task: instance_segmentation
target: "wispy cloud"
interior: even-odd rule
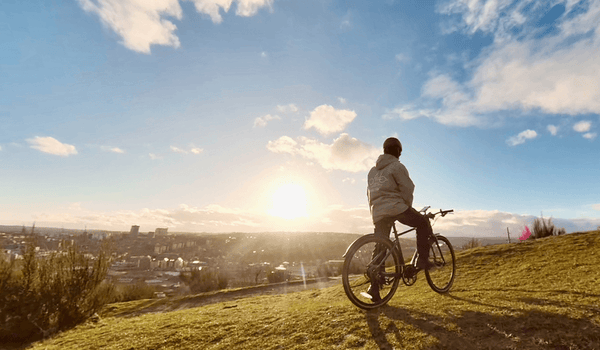
[[[560,128],[554,125],[549,125],[548,124],[547,129],[550,133],[552,136],[556,136],[558,132],[559,129]]]
[[[63,156],[65,157],[70,155],[74,155],[78,153],[75,146],[63,143],[59,141],[52,137],[41,137],[37,136],[26,140],[30,145],[31,148],[36,149],[42,152],[54,155]]]
[[[172,146],[171,144],[170,148],[172,152],[183,154],[187,154],[188,153],[187,151],[182,149],[175,146]]]
[[[345,178],[341,181],[344,183],[356,184],[354,183],[356,183],[356,179],[352,178]]]
[[[159,155],[153,153],[149,153],[149,155],[150,159],[155,160],[159,160],[163,159],[163,157]]]
[[[325,144],[313,139],[304,137],[300,137],[295,140],[287,136],[283,136],[274,141],[269,141],[267,147],[271,152],[278,153],[286,153],[303,157],[309,160],[315,161],[325,169],[330,170],[341,170],[351,172],[358,172],[370,169],[373,165],[380,152],[378,149],[355,138],[350,137],[347,133],[343,133],[330,144]]]
[[[395,56],[396,61],[403,63],[406,62],[410,61],[410,57],[408,55],[401,53],[397,54]]]
[[[536,138],[537,136],[537,132],[533,130],[528,129],[528,130],[523,131],[517,135],[513,136],[506,140],[507,144],[511,146],[514,146],[522,144],[526,142],[527,140]]]
[[[341,109],[336,109],[329,105],[322,105],[315,108],[310,114],[310,118],[305,121],[304,128],[306,129],[315,128],[321,135],[328,135],[343,131],[347,125],[353,121],[356,117],[356,113],[354,111]]]
[[[97,14],[103,24],[118,34],[122,39],[123,46],[138,52],[150,54],[150,45],[162,45],[176,48],[180,46],[179,38],[175,35],[176,25],[166,18],[170,17],[181,21],[183,14],[179,0],[159,0],[149,1],[127,0],[78,0],[79,4],[84,11]],[[272,9],[273,0],[188,0],[193,2],[197,12],[208,15],[214,23],[222,23],[221,11],[227,13],[234,2],[237,6],[235,15],[247,17],[255,15],[260,9],[265,7]]]
[[[102,151],[116,153],[120,154],[124,154],[125,152],[124,150],[118,147],[104,146],[100,146],[100,148]]]
[[[265,127],[268,123],[269,121],[274,120],[279,120],[281,119],[279,116],[275,115],[268,114],[262,117],[257,117],[254,121],[254,127]]]
[[[597,133],[586,133],[582,135],[585,138],[591,140],[595,139],[597,135]]]
[[[298,107],[294,104],[289,104],[287,105],[277,105],[277,111],[281,113],[294,113],[298,111],[299,110]]]
[[[596,19],[600,10],[600,1],[591,1],[588,6],[581,6],[575,11],[569,12],[579,2],[575,1],[556,1],[565,4],[568,15],[557,19],[556,32],[551,35],[542,35],[536,27],[539,18],[531,14],[548,8],[547,2],[538,0],[518,2],[509,0],[488,1],[470,0],[454,0],[445,2],[437,9],[444,14],[461,16],[459,22],[454,22],[453,30],[459,30],[469,35],[479,32],[493,35],[496,40],[469,64],[471,75],[464,79],[459,80],[443,72],[432,72],[428,81],[423,85],[421,98],[412,103],[400,105],[386,113],[385,117],[394,117],[407,120],[422,117],[431,118],[441,123],[461,126],[490,125],[498,116],[498,112],[505,111],[516,117],[527,116],[530,111],[540,111],[544,113],[577,115],[591,113],[600,113],[600,64],[600,22]]]
[[[204,149],[196,147],[192,147],[190,150],[191,153],[196,154],[201,154],[204,150]]]

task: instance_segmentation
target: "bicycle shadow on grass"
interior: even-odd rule
[[[501,312],[497,314],[491,314],[478,311],[459,311],[447,310],[445,318],[423,312],[386,305],[366,312],[366,320],[374,341],[380,349],[415,348],[416,342],[435,345],[422,345],[419,349],[542,349],[600,349],[600,325],[588,319],[577,319],[558,314],[534,310],[513,313]]]

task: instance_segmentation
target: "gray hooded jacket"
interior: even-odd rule
[[[376,223],[384,218],[399,215],[412,206],[413,199],[414,185],[405,166],[394,156],[387,154],[381,154],[377,160],[376,166],[371,169],[368,174],[368,185],[367,192],[373,223]]]

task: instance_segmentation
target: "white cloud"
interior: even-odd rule
[[[341,181],[344,183],[356,184],[354,183],[356,183],[356,179],[352,178],[345,178]]]
[[[257,117],[254,121],[254,127],[265,127],[269,121],[274,120],[278,120],[282,119],[278,116],[276,115],[273,116],[269,114],[266,115],[262,117]]]
[[[436,221],[434,231],[441,231],[445,236],[454,237],[507,237],[507,227],[509,230],[513,241],[517,240],[523,230],[525,225],[531,226],[534,220],[535,216],[510,213],[498,211],[476,210],[456,210],[453,215],[449,215]],[[564,227],[567,233],[591,230],[595,229],[600,223],[600,219],[596,218],[568,219],[552,218],[553,223],[559,228]]]
[[[170,148],[172,152],[183,154],[187,154],[188,153],[187,151],[182,149],[175,146],[172,146],[171,144]]]
[[[573,129],[574,130],[578,132],[583,133],[588,132],[591,128],[591,122],[589,121],[581,121],[574,124]]]
[[[339,132],[345,129],[345,127],[355,119],[356,115],[354,111],[339,109],[339,110],[329,105],[322,105],[315,108],[310,114],[310,118],[305,122],[304,127],[306,129],[314,128],[323,135],[327,135]]]
[[[410,61],[410,57],[404,54],[400,53],[398,54],[396,54],[395,57],[396,61],[401,62],[406,62]]]
[[[585,133],[584,135],[583,133],[583,137],[587,139],[592,140],[597,136],[597,133]]]
[[[287,136],[283,136],[274,141],[269,141],[267,148],[274,153],[287,153],[301,156],[309,160],[315,161],[325,169],[330,170],[341,170],[351,172],[358,172],[370,169],[375,163],[376,159],[380,153],[378,149],[355,138],[350,137],[347,133],[343,133],[330,144],[325,144],[313,139],[303,137],[299,137],[297,141]]]
[[[596,204],[593,204],[592,207],[594,210],[600,211],[600,203]]]
[[[347,100],[345,98],[339,97],[337,98],[340,104],[346,104],[347,102]]]
[[[526,20],[517,8],[507,12],[508,7],[513,4],[513,0],[450,0],[438,6],[438,12],[445,14],[458,14],[462,15],[462,22],[450,24],[446,29],[447,33],[460,30],[464,30],[472,35],[477,31],[481,31],[485,33],[494,33],[497,35],[504,35],[510,29],[523,23]]]
[[[121,154],[125,153],[125,151],[118,147],[104,146],[100,146],[100,149],[103,151],[116,153]]]
[[[297,150],[298,142],[287,136],[281,136],[280,138],[274,141],[269,141],[267,145],[267,150],[268,148],[271,152],[278,153],[282,153],[297,154]]]
[[[0,146],[0,151],[2,151],[2,146]]]
[[[560,128],[554,125],[549,125],[548,124],[547,129],[551,134],[552,136],[556,136],[558,132],[559,129]]]
[[[189,150],[189,151],[185,149],[174,146],[171,145],[170,148],[171,151],[176,153],[185,154],[191,153],[195,154],[199,154],[203,152],[203,149],[201,148],[196,147],[192,145]],[[157,158],[151,158],[154,159],[160,159],[163,157],[159,157],[155,155],[153,156]]]
[[[266,7],[272,9],[273,0],[187,0],[193,2],[197,11],[201,13],[209,15],[213,23],[220,23],[224,20],[221,15],[221,10],[226,13],[228,12],[233,2],[237,3],[236,15],[246,17],[254,16],[261,8]]]
[[[440,13],[461,15],[460,21],[452,30],[463,30],[469,35],[478,31],[494,35],[495,41],[468,65],[472,74],[463,81],[459,81],[442,72],[434,73],[423,86],[421,99],[410,104],[400,105],[386,113],[384,117],[398,117],[402,119],[429,117],[441,123],[463,126],[480,125],[489,125],[500,115],[518,117],[526,116],[531,111],[539,111],[549,114],[567,114],[572,115],[600,113],[600,57],[597,53],[600,49],[600,0],[591,1],[588,6],[569,13],[575,3],[571,1],[566,4],[568,15],[557,19],[557,30],[555,34],[543,36],[535,26],[539,18],[535,16],[549,9],[545,1],[529,1],[517,2],[510,0],[451,0],[439,7]]]
[[[25,140],[30,144],[30,148],[36,149],[42,152],[62,156],[67,156],[77,154],[75,146],[67,144],[62,143],[54,138],[52,137],[41,137],[37,136],[33,138]]]
[[[135,0],[78,0],[79,4],[85,11],[97,14],[104,25],[110,28],[122,38],[124,46],[132,50],[144,53],[150,53],[150,45],[162,45],[171,46],[176,48],[180,46],[179,38],[173,33],[177,27],[170,21],[163,17],[182,18],[182,11],[178,0],[139,1]]]
[[[153,153],[149,153],[149,155],[150,159],[154,160],[158,160],[163,159],[163,157],[159,155]]]
[[[296,112],[299,110],[297,106],[294,104],[290,104],[286,105],[277,105],[277,111],[279,111],[281,113],[285,113]]]
[[[153,230],[157,227],[168,227],[170,232],[264,232],[289,229],[289,221],[275,222],[265,214],[248,212],[235,208],[229,208],[214,204],[201,207],[196,207],[183,204],[176,208],[166,209],[157,208],[153,209],[127,210],[105,212],[88,210],[80,204],[76,203],[64,208],[57,208],[53,212],[35,213],[23,221],[35,221],[39,224],[44,223],[52,223],[48,226],[62,226],[80,229],[84,224],[90,229],[122,230],[127,232],[133,223],[140,225],[145,230]],[[448,237],[486,237],[507,238],[507,227],[513,241],[517,240],[525,225],[531,225],[535,217],[530,215],[523,215],[497,211],[475,210],[456,210],[454,214],[441,218],[435,222],[434,230]],[[326,207],[323,212],[313,217],[304,218],[304,231],[323,232],[342,232],[359,233],[372,232],[373,226],[368,206],[351,208],[338,205]],[[600,218],[568,219],[553,218],[553,223],[558,227],[564,227],[568,233],[593,230],[600,225]],[[600,210],[600,204],[591,206],[596,210]]]
[[[97,14],[102,23],[120,36],[125,47],[135,51],[150,54],[150,45],[163,45],[177,48],[181,45],[179,39],[174,33],[177,28],[171,21],[166,19],[170,17],[181,21],[183,15],[179,0],[154,0],[150,1],[138,0],[78,0],[79,4],[84,11]],[[210,16],[214,23],[222,23],[221,10],[227,13],[233,2],[237,3],[236,15],[246,17],[255,15],[260,8],[267,7],[272,10],[273,0],[187,0],[193,2],[197,11]]]
[[[523,131],[517,135],[513,136],[506,140],[507,144],[511,146],[514,146],[525,143],[528,139],[533,139],[537,137],[537,135],[536,131],[528,129],[528,130]]]

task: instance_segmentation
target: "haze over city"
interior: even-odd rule
[[[373,230],[366,197],[366,177],[387,137],[397,136],[403,144],[402,160],[416,185],[414,207],[453,208],[456,213],[439,220],[434,228],[448,236],[501,237],[508,227],[516,235],[537,216],[550,217],[568,232],[592,230],[600,225],[600,147],[598,137],[600,121],[600,0],[585,1],[399,1],[193,0],[187,1],[83,0],[10,2],[0,4],[0,164],[0,224],[128,231],[135,224],[144,232],[167,226],[170,232],[234,232],[305,231],[367,233]]]

